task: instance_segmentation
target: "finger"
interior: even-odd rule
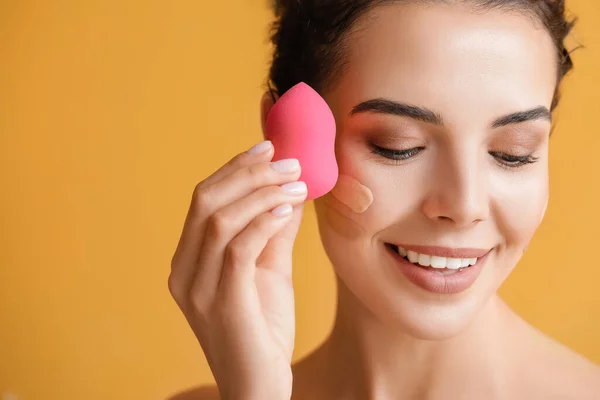
[[[286,224],[284,228],[274,237],[269,240],[265,248],[257,260],[257,268],[269,269],[285,275],[291,280],[292,276],[292,262],[293,248],[302,219],[304,203],[300,203],[293,206],[293,214],[290,222]],[[287,255],[288,259],[282,259],[282,255]]]
[[[256,218],[238,235],[230,242],[226,249],[225,253],[222,273],[220,277],[219,287],[224,293],[233,290],[239,291],[249,287],[253,284],[256,268],[256,261],[264,249],[270,239],[287,226],[292,218],[293,214],[293,206],[288,203],[277,207],[271,211],[264,213]]]
[[[179,266],[189,264],[190,260],[197,261],[200,248],[200,236],[202,220],[197,218],[198,212],[198,199],[198,192],[201,192],[203,188],[211,185],[229,175],[233,172],[256,163],[269,161],[273,158],[274,152],[273,146],[271,142],[267,140],[255,145],[246,151],[237,155],[203,181],[196,185],[177,245],[171,261],[171,272],[169,276],[169,288],[172,294],[176,297],[181,285],[179,282],[185,279],[185,275],[178,272]]]
[[[258,143],[246,151],[236,155],[220,168],[199,184],[199,186],[208,186],[222,179],[229,174],[242,168],[258,162],[270,161],[274,154],[274,149],[272,144],[269,140]]]
[[[205,229],[205,221],[218,210],[240,199],[247,197],[260,188],[280,184],[298,179],[302,170],[297,159],[287,159],[272,163],[265,162],[252,164],[246,167],[239,169],[211,185],[199,188],[194,194],[184,227],[184,231],[172,263],[173,268],[182,269],[182,273],[177,271],[174,280],[184,280],[190,277],[199,257],[201,251],[200,247],[203,240]]]
[[[207,187],[229,175],[233,172],[256,163],[270,161],[275,153],[271,141],[264,141],[255,145],[245,152],[238,154],[203,181],[196,185],[179,241],[172,260],[172,265],[177,265],[179,259],[193,257],[193,254],[185,256],[181,253],[188,253],[190,250],[197,253],[197,249],[193,250],[186,244],[191,243],[198,243],[193,235],[188,239],[189,234],[197,232],[201,221],[196,221],[195,214],[197,213],[198,194],[201,193],[203,188]]]
[[[278,186],[272,186],[260,189],[248,196],[223,208],[213,215],[207,223],[206,232],[202,247],[202,252],[198,261],[194,278],[193,291],[209,297],[213,296],[221,276],[225,255],[225,250],[229,243],[257,217],[283,204],[288,203],[294,205],[302,202],[306,198],[307,192],[305,182],[297,181]]]
[[[225,206],[251,194],[258,189],[272,185],[278,185],[298,179],[301,173],[301,168],[298,159],[285,159],[270,163],[265,162],[253,164],[243,168],[239,169],[215,183],[206,187],[197,194],[205,198],[200,203],[202,207],[198,210],[206,217]]]

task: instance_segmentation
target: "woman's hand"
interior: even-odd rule
[[[171,263],[172,268],[168,283],[170,291],[195,334],[205,354],[223,399],[232,400],[242,399],[273,400],[290,399],[292,383],[291,361],[295,334],[294,300],[292,282],[292,248],[300,224],[307,185],[299,181],[300,167],[297,160],[291,159],[270,163],[275,150],[270,142],[262,142],[246,152],[236,156],[212,175],[196,186],[180,240]]]

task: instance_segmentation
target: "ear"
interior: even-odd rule
[[[263,134],[263,138],[265,138],[265,133],[266,120],[269,113],[274,104],[274,96],[276,101],[276,95],[268,91],[263,94],[261,99],[260,106],[260,111],[261,125]]]

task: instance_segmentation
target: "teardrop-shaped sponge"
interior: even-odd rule
[[[299,179],[307,184],[308,192],[306,200],[311,200],[322,196],[332,190],[338,178],[338,167],[335,155],[335,139],[336,129],[334,116],[326,102],[315,90],[305,83],[300,82],[284,93],[276,102],[271,109],[267,117],[265,127],[265,135],[273,144],[275,150],[273,161],[288,158],[297,158],[301,166],[301,175]]]

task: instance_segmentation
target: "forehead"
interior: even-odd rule
[[[456,115],[458,103],[464,111],[480,110],[483,115],[487,107],[495,114],[541,105],[550,106],[556,80],[556,56],[553,41],[541,24],[525,14],[500,10],[476,13],[467,6],[435,4],[396,4],[375,7],[360,18],[346,38],[345,48],[348,64],[336,90],[348,107],[370,98],[383,97],[430,107]]]

